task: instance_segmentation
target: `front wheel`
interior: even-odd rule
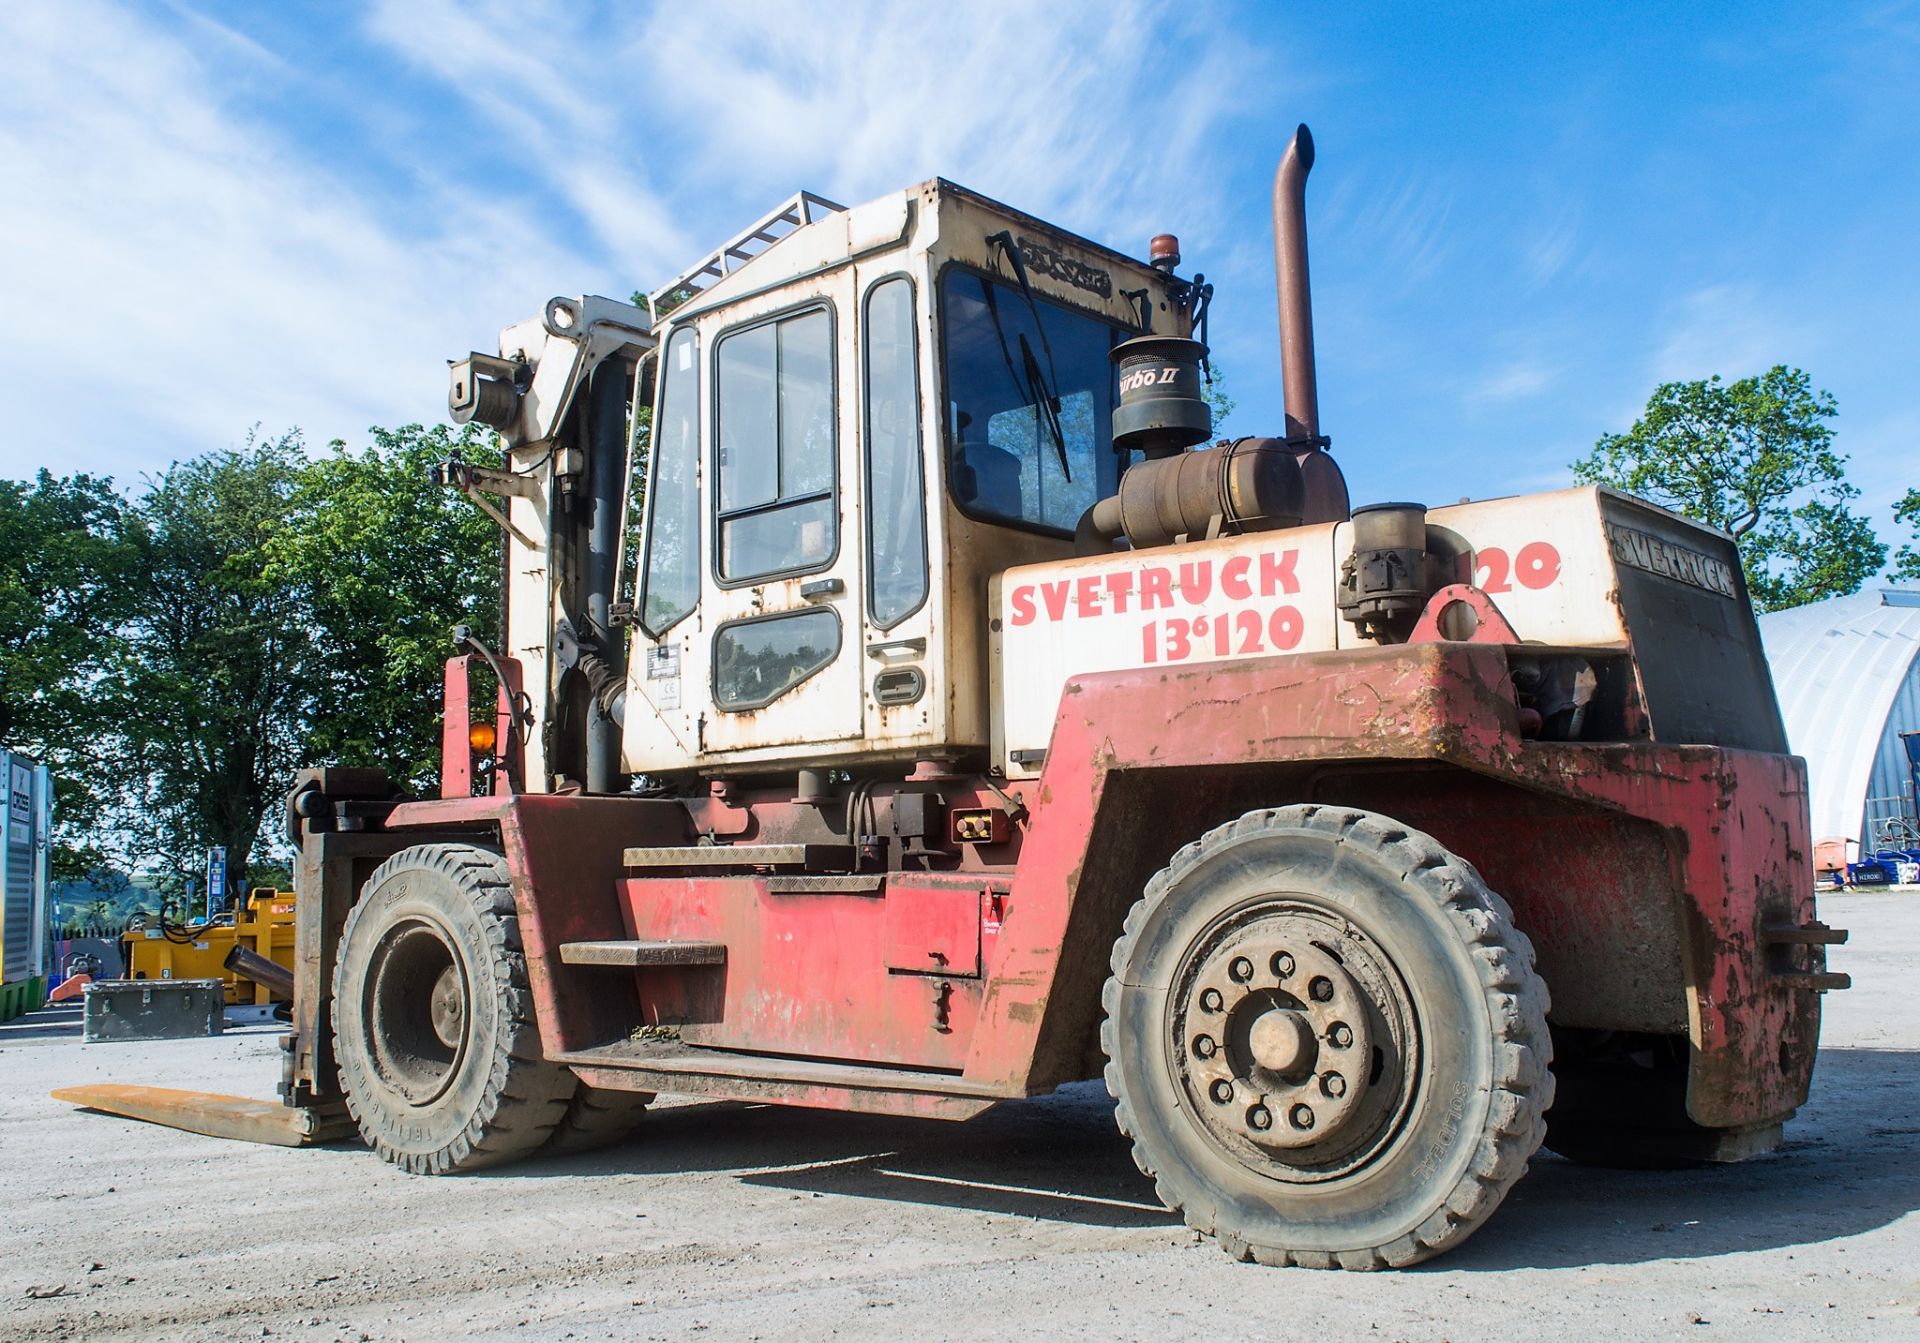
[[[1114,947],[1102,1039],[1118,1122],[1163,1200],[1235,1257],[1274,1264],[1363,1269],[1412,1264],[1460,1243],[1490,1215],[1540,1145],[1552,1092],[1546,987],[1534,972],[1532,947],[1470,864],[1389,818],[1351,809],[1306,805],[1252,812],[1188,845],[1150,883]]]
[[[530,1154],[547,1143],[566,1117],[577,1085],[573,1074],[543,1059],[508,873],[499,854],[467,845],[435,844],[405,849],[375,869],[343,926],[335,977],[333,1009],[336,1054],[347,1105],[366,1141],[385,1159],[416,1173],[443,1174],[479,1169]]]

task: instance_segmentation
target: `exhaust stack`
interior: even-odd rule
[[[1318,446],[1320,436],[1304,198],[1306,180],[1315,159],[1314,143],[1307,125],[1299,125],[1281,160],[1273,183],[1273,210],[1286,438],[1296,448]]]
[[[1310,523],[1345,521],[1349,516],[1349,498],[1343,473],[1326,450],[1329,442],[1320,428],[1305,215],[1305,182],[1315,158],[1314,142],[1306,125],[1300,124],[1284,152],[1274,179],[1273,208],[1285,427],[1284,445],[1294,453],[1304,484],[1303,521]]]

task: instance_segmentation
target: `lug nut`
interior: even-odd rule
[[[1273,1120],[1271,1112],[1267,1107],[1261,1104],[1256,1104],[1250,1108],[1247,1114],[1247,1123],[1252,1129],[1264,1131],[1271,1127]]]
[[[1334,995],[1334,986],[1331,980],[1323,976],[1313,978],[1309,986],[1309,995],[1315,1001],[1324,1003],[1330,1001]]]
[[[1211,1058],[1216,1052],[1217,1048],[1216,1042],[1209,1036],[1203,1034],[1195,1038],[1192,1048],[1192,1052],[1201,1059]]]
[[[1244,983],[1250,980],[1254,971],[1253,963],[1245,957],[1235,957],[1229,965],[1229,975],[1237,982]]]
[[[1351,1028],[1343,1022],[1336,1022],[1330,1028],[1327,1035],[1329,1042],[1336,1047],[1345,1048],[1351,1045],[1353,1037]]]
[[[1321,1082],[1321,1088],[1326,1096],[1336,1099],[1346,1094],[1347,1086],[1345,1079],[1338,1072],[1329,1072],[1324,1075]]]
[[[1208,1093],[1216,1103],[1225,1104],[1231,1100],[1233,1095],[1233,1083],[1226,1079],[1219,1079],[1212,1083]]]
[[[1289,1114],[1290,1123],[1296,1128],[1303,1131],[1313,1129],[1315,1121],[1315,1115],[1309,1106],[1305,1104],[1298,1104],[1293,1106]]]
[[[1284,979],[1290,976],[1295,968],[1295,960],[1289,953],[1281,952],[1273,956],[1270,963],[1272,971],[1278,978]]]
[[[1222,996],[1217,989],[1208,988],[1201,993],[1200,1004],[1203,1010],[1210,1012],[1217,1012],[1221,1010],[1223,1003]]]

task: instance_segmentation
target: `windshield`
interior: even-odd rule
[[[946,402],[945,415],[950,489],[963,510],[976,517],[1059,534],[1071,534],[1084,511],[1116,489],[1121,459],[1113,450],[1111,423],[1117,383],[1108,355],[1113,345],[1130,334],[1100,319],[1034,295],[1031,305],[1020,287],[956,268],[946,272],[941,285]]]

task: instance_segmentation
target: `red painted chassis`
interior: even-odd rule
[[[1536,945],[1557,1029],[1666,1035],[1690,1041],[1686,1116],[1717,1131],[1769,1129],[1806,1099],[1818,1030],[1822,949],[1792,931],[1811,925],[1813,885],[1803,764],[1796,757],[1656,743],[1560,744],[1525,740],[1503,646],[1428,644],[1270,660],[1084,675],[1066,687],[1041,779],[997,792],[985,779],[922,785],[950,806],[1024,809],[1008,845],[964,846],[958,870],[794,879],[769,872],[631,876],[622,861],[628,846],[686,844],[699,833],[777,842],[818,804],[724,788],[694,800],[505,794],[400,803],[359,831],[304,831],[301,868],[301,1004],[288,1064],[288,1101],[324,1105],[336,1098],[323,1005],[339,923],[371,865],[408,844],[461,836],[500,846],[509,865],[545,1049],[594,1085],[962,1118],[993,1103],[1098,1074],[1099,993],[1126,909],[1173,851],[1214,825],[1257,807],[1314,801],[1373,809],[1426,832],[1478,867]],[[620,971],[563,964],[562,944],[626,937],[724,942],[725,965]],[[675,1044],[633,1040],[656,1024],[675,1027]]]

